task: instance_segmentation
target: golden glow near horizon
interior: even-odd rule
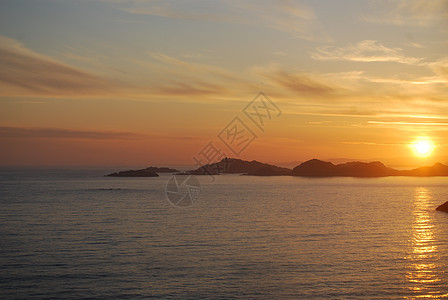
[[[274,163],[319,159],[379,160],[392,167],[415,167],[426,157],[424,163],[448,163],[448,19],[447,14],[448,0],[369,1],[253,0],[237,1],[121,0],[59,1],[49,0],[31,1],[1,0],[0,6],[0,165],[98,165],[194,164],[193,157],[229,123],[262,90],[282,110],[282,117],[255,134],[260,137],[241,154],[240,158]],[[415,146],[415,153],[409,150],[410,137],[429,136],[438,148],[431,153],[429,144],[422,143]]]
[[[431,155],[435,147],[434,143],[428,138],[426,137],[420,137],[412,143],[411,146],[415,154],[416,155],[420,157],[427,157]]]

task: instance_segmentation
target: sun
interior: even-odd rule
[[[435,147],[434,144],[429,138],[425,137],[420,137],[412,143],[411,146],[416,156],[422,157],[426,157],[430,156],[433,151]]]

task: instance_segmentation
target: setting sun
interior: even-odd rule
[[[433,143],[430,139],[426,138],[419,138],[411,144],[411,147],[416,155],[420,157],[427,157],[431,154],[435,147]]]

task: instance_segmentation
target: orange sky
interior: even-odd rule
[[[359,160],[379,160],[394,167],[409,167],[448,161],[448,55],[448,1],[343,1],[338,3],[319,1],[231,1],[99,1],[7,1],[0,3],[0,165],[133,165],[137,166],[191,164],[208,143],[213,142],[225,155],[269,162],[303,161],[311,158]],[[237,116],[257,137],[241,152],[234,154],[217,136]],[[267,119],[262,131],[242,111],[261,90],[280,109],[281,115]],[[420,136],[427,136],[436,146],[431,156],[423,158],[416,157],[409,145]]]

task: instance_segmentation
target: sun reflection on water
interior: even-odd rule
[[[429,190],[423,186],[415,189],[414,208],[413,212],[414,218],[412,244],[412,251],[408,257],[409,263],[406,277],[409,283],[408,288],[413,292],[412,299],[417,298],[431,298],[435,299],[448,296],[443,294],[439,283],[441,280],[437,263],[438,257],[438,250],[434,236],[434,227],[430,213],[431,208],[430,205],[431,196]]]

